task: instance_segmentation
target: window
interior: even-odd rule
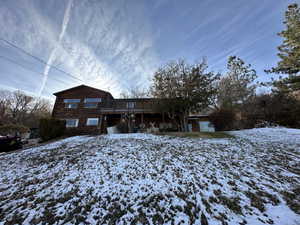
[[[64,99],[64,103],[79,103],[80,101],[80,99]]]
[[[130,109],[135,108],[136,103],[134,102],[127,102],[127,108],[132,108]]]
[[[76,119],[66,119],[66,127],[78,127],[78,121],[80,120]]]
[[[101,98],[85,98],[84,101],[84,107],[87,108],[97,108],[98,103],[103,101],[102,100]]]
[[[102,99],[100,98],[85,98],[84,101],[84,103],[95,103],[102,102]]]
[[[77,105],[79,104],[75,103],[67,103],[66,105],[65,103],[65,108],[70,108],[68,109],[77,108]]]
[[[84,106],[86,108],[97,108],[97,104],[99,103],[85,103]]]
[[[89,126],[97,126],[98,124],[98,118],[88,118],[87,121],[86,125]]]
[[[66,108],[73,109],[78,107],[78,103],[80,102],[80,99],[64,99],[65,107]]]

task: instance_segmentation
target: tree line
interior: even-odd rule
[[[26,131],[30,128],[39,128],[39,120],[42,118],[51,116],[51,110],[52,106],[48,100],[31,96],[24,93],[20,91],[16,91],[0,90],[0,134],[14,133],[18,131],[22,133]]]
[[[187,131],[187,119],[189,114],[195,112],[200,112],[208,108],[212,111],[210,118],[218,130],[223,130],[252,128],[256,126],[264,126],[267,124],[274,124],[292,127],[300,127],[300,48],[300,10],[298,4],[290,4],[286,12],[284,21],[285,29],[277,35],[283,38],[282,44],[278,48],[278,55],[280,60],[275,67],[266,70],[266,74],[282,74],[287,75],[276,80],[272,78],[272,82],[256,83],[257,74],[250,64],[245,63],[242,59],[236,56],[229,56],[227,64],[227,72],[223,75],[209,71],[207,61],[204,59],[197,63],[191,64],[182,59],[170,62],[162,66],[155,72],[149,94],[154,97],[163,99],[163,104],[159,104],[159,109],[175,120],[180,122],[181,130]],[[268,93],[264,94],[257,94],[257,88],[260,86],[267,86],[272,90]]]
[[[229,56],[227,64],[227,70],[225,74],[216,73],[208,70],[208,61],[204,58],[192,64],[182,59],[171,61],[157,69],[153,77],[151,86],[149,90],[135,88],[134,90],[122,93],[122,97],[131,97],[138,98],[151,96],[160,99],[156,107],[163,113],[176,122],[182,131],[187,131],[187,121],[189,114],[210,110],[210,119],[218,130],[224,130],[250,128],[267,124],[276,124],[291,127],[300,127],[300,11],[298,4],[292,4],[287,7],[284,21],[285,29],[278,34],[283,40],[278,49],[279,62],[272,68],[265,70],[267,74],[281,74],[285,76],[275,79],[270,82],[260,83],[256,82],[258,75],[254,68],[238,56]],[[39,118],[50,117],[51,105],[47,100],[33,97],[19,91],[12,92],[8,91],[0,91],[0,126],[39,127]],[[257,94],[257,88],[261,86],[266,86],[270,88],[270,93]]]

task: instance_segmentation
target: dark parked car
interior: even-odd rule
[[[16,136],[0,136],[0,152],[6,152],[19,149],[22,148],[22,142],[20,137]]]

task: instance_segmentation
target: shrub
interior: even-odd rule
[[[298,128],[300,127],[300,101],[293,97],[286,95],[282,95],[278,94],[272,96],[271,102],[268,102],[268,107],[269,107],[266,113],[267,118],[266,119],[270,122],[276,123],[280,125],[289,127]]]
[[[277,124],[283,126],[298,128],[300,127],[300,101],[293,97],[285,94],[279,93],[271,93],[273,94],[268,94],[257,96],[253,101],[248,104],[247,108],[244,109],[246,117],[251,118],[256,119],[255,126],[263,121],[268,124]]]
[[[16,124],[8,124],[6,125],[0,126],[0,135],[6,135],[11,134],[9,135],[22,134],[28,132],[29,132],[29,128],[26,127],[22,125]]]
[[[84,131],[77,128],[71,128],[73,127],[65,129],[64,134],[66,136],[74,136],[86,134],[89,134],[89,132]]]
[[[116,126],[119,132],[122,133],[128,133],[128,126],[126,122],[122,122],[121,120],[121,122],[116,125],[118,126]]]
[[[46,141],[54,138],[59,137],[63,135],[65,131],[65,121],[52,118],[44,118],[40,120],[40,127],[39,125],[41,139],[44,141]]]
[[[219,131],[232,130],[234,126],[235,122],[235,112],[232,110],[222,108],[215,111],[209,115],[209,119],[214,125],[216,130]]]

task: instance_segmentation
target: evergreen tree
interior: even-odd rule
[[[300,7],[296,4],[290,4],[285,14],[285,19],[284,23],[286,27],[283,31],[278,34],[280,36],[284,39],[282,44],[278,48],[279,52],[278,55],[280,60],[275,67],[270,70],[265,71],[269,73],[286,74],[290,76],[273,82],[273,84],[279,91],[288,92],[300,90],[300,73],[299,75],[300,69]]]

